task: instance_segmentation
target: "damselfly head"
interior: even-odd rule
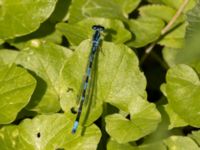
[[[103,31],[104,29],[104,27],[100,25],[94,25],[93,24],[92,29],[98,31]]]

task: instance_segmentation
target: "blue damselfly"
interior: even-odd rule
[[[78,127],[79,122],[82,110],[83,105],[86,97],[86,93],[88,88],[88,85],[91,74],[92,67],[96,52],[97,52],[99,46],[100,40],[100,35],[102,34],[100,34],[104,29],[105,28],[99,25],[95,25],[91,28],[95,31],[92,39],[92,46],[87,66],[86,71],[83,82],[82,81],[83,89],[81,95],[79,99],[80,99],[80,102],[77,114],[76,119],[73,126],[72,131],[72,133],[75,133]]]

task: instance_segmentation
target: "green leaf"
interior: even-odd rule
[[[27,42],[34,39],[43,40],[43,41],[52,42],[58,44],[60,44],[62,41],[62,34],[57,30],[55,30],[55,25],[53,24],[49,21],[46,21],[40,25],[39,29],[38,29],[35,31],[31,33],[24,36],[18,37],[11,40],[8,40],[9,43],[14,46],[18,48],[18,49],[22,49],[26,47]]]
[[[57,112],[60,108],[59,100],[62,94],[66,92],[65,89],[65,83],[62,79],[62,70],[66,61],[71,55],[71,51],[68,49],[61,46],[43,41],[37,40],[32,40],[26,44],[26,46],[19,54],[17,58],[16,63],[22,65],[33,73],[37,80],[37,87],[27,108],[28,109],[32,111],[36,111],[42,113],[44,113]]]
[[[139,5],[140,1],[141,0],[125,0],[127,1],[121,0],[112,0],[108,1],[96,0],[90,0],[85,6],[85,14],[89,16],[96,17],[104,17],[116,19],[124,20],[128,18],[128,14],[131,12]]]
[[[23,0],[15,0],[14,2],[11,0],[5,0],[1,1],[1,12],[0,19],[1,17],[0,24],[0,38],[3,39],[8,39],[16,37],[30,33],[36,30],[40,25],[43,22],[50,16],[54,9],[56,4],[57,0],[45,0],[41,1]]]
[[[193,69],[186,65],[178,65],[174,67],[173,67],[167,72],[166,81],[167,81],[166,88],[167,98],[172,109],[178,115],[187,123],[192,126],[199,127],[200,127],[200,121],[199,119],[200,115],[199,111],[200,103],[199,105],[200,91],[200,83],[199,78],[195,71]]]
[[[188,136],[190,137],[198,143],[199,146],[200,144],[200,130],[196,131],[192,131],[192,132],[193,133]]]
[[[1,65],[0,70],[0,97],[0,101],[1,105],[0,110],[0,124],[6,124],[10,123],[15,120],[16,117],[19,111],[27,105],[35,88],[36,84],[36,82],[34,78],[24,69],[20,67],[18,67],[14,65],[10,66],[10,67],[6,65]]]
[[[84,133],[78,132],[72,135],[71,130],[73,122],[68,119],[72,117],[68,114],[54,114],[50,115],[41,115],[36,117],[32,119],[26,119],[18,126],[18,130],[13,127],[6,127],[0,130],[0,134],[1,132],[0,143],[5,144],[0,146],[4,146],[6,148],[12,145],[13,149],[28,150],[26,149],[33,150],[39,149],[42,150],[49,150],[66,149],[75,150],[79,149],[86,150],[95,150],[100,139],[101,134],[98,128],[94,124],[86,129],[85,129]]]
[[[168,23],[173,17],[176,13],[176,10],[168,6],[164,5],[145,5],[147,6],[143,6],[139,8],[140,15],[146,17],[155,17],[163,20]],[[185,17],[182,15],[180,15],[176,22],[176,24],[184,21]],[[161,12],[163,13],[160,13]]]
[[[160,19],[159,19],[152,17],[140,17],[140,18],[136,20],[132,19],[128,22],[130,30],[134,35],[133,39],[127,43],[129,46],[134,47],[141,47],[146,45],[152,42],[157,40],[160,36],[161,34],[161,30],[162,30],[164,26],[164,22]]]
[[[186,23],[184,23],[180,25],[172,30],[158,42],[160,43],[158,44],[172,48],[182,48],[184,46],[185,38],[184,40],[186,28]]]
[[[16,150],[16,142],[19,134],[18,127],[13,125],[8,125],[10,126],[4,126],[4,127],[0,129],[0,149],[3,150]]]
[[[172,136],[170,137],[164,141],[165,145],[167,145],[168,149],[171,150],[199,150],[199,148],[197,144],[190,138],[189,137],[177,136]]]
[[[123,43],[131,38],[131,33],[127,30],[125,28],[122,22],[118,20],[109,19],[101,18],[87,18],[89,19],[85,19],[75,24],[63,23],[61,23],[57,24],[57,29],[61,31],[66,37],[69,41],[71,45],[79,45],[82,41],[91,37],[94,31],[92,30],[92,26],[95,24],[97,24],[101,25],[105,27],[105,32],[104,30],[105,35],[104,39],[107,41],[111,41],[117,43]]]
[[[161,1],[165,4],[176,9],[179,9],[180,7],[184,2],[184,0],[175,0],[177,1],[171,0],[159,0]],[[189,0],[189,1],[185,9],[184,8],[184,12],[186,12],[195,6],[196,2],[196,0]]]
[[[78,22],[79,21],[85,18],[90,17],[98,17],[109,18],[114,19],[125,20],[128,18],[128,14],[134,10],[139,4],[141,0],[125,0],[127,1],[121,0],[112,0],[108,1],[104,0],[74,0],[72,3],[70,10],[69,22],[72,23]]]
[[[180,116],[175,113],[169,104],[165,106],[165,109],[169,117],[170,121],[169,129],[175,128],[178,127],[183,127],[188,125],[189,124],[185,122]]]
[[[119,143],[124,143],[137,140],[147,135],[152,132],[156,129],[158,124],[161,120],[161,117],[154,104],[148,103],[147,101],[140,98],[137,98],[129,104],[130,114],[131,119],[130,120],[126,119],[123,115],[117,114],[110,115],[106,117],[106,130],[110,135],[113,139],[114,139]]]

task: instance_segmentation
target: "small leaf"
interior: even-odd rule
[[[164,26],[164,22],[160,19],[148,17],[142,17],[136,20],[131,19],[128,23],[129,25],[130,30],[134,35],[133,39],[127,43],[129,46],[134,47],[141,47],[146,45],[152,42],[157,40],[160,36],[161,34],[161,30],[162,30]]]
[[[87,18],[89,19],[85,19],[75,24],[63,23],[61,23],[57,24],[57,29],[61,31],[66,37],[69,41],[71,45],[78,45],[84,40],[91,38],[92,32],[93,34],[92,26],[96,24],[101,25],[105,27],[105,32],[104,30],[105,35],[104,39],[107,41],[111,41],[117,43],[123,43],[131,38],[131,33],[127,30],[125,28],[122,22],[118,20],[109,19],[99,18]]]
[[[1,65],[0,70],[0,104],[1,102],[0,111],[0,124],[6,124],[10,123],[15,120],[16,117],[19,111],[23,108],[28,104],[36,85],[36,82],[34,78],[24,69],[20,67],[18,67],[14,65],[10,66],[10,67],[6,65]]]
[[[172,136],[168,138],[164,141],[165,145],[167,145],[167,146],[169,150],[174,150],[172,149],[177,150],[175,149],[180,150],[199,150],[199,148],[197,144],[190,138],[189,137],[177,136]]]
[[[134,101],[133,100],[129,107],[131,116],[131,120],[129,120],[119,114],[115,114],[107,116],[106,119],[106,130],[111,136],[114,139],[119,143],[124,143],[137,140],[147,135],[152,132],[156,129],[158,124],[161,120],[160,121],[161,117],[154,104],[151,104],[146,101],[142,99],[138,99]]]
[[[55,44],[43,41],[37,40],[33,40],[29,42],[27,42],[25,47],[19,54],[17,58],[16,63],[21,65],[33,72],[36,78],[38,83],[36,89],[28,106],[27,105],[27,109],[34,111],[36,111],[42,113],[57,112],[60,108],[59,100],[62,93],[66,92],[65,89],[65,83],[62,79],[61,73],[65,63],[69,57],[70,57],[72,52],[68,49],[61,46],[59,46]]]
[[[57,0],[45,0],[41,1],[23,0],[15,0],[14,4],[12,0],[3,0],[5,1],[1,1],[1,10],[0,19],[1,17],[0,24],[0,38],[3,39],[8,39],[21,36],[32,32],[36,30],[40,25],[43,22],[50,16],[54,9],[56,4]]]
[[[166,80],[167,81],[166,88],[167,98],[169,102],[169,104],[175,113],[181,117],[184,121],[190,125],[197,127],[200,127],[200,121],[199,119],[200,115],[199,111],[200,103],[199,105],[200,93],[200,83],[199,78],[195,71],[193,69],[186,65],[180,65],[172,67],[167,73]]]

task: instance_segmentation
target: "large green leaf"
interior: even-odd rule
[[[140,98],[136,98],[129,104],[130,116],[130,120],[119,114],[115,114],[107,116],[106,119],[106,129],[113,139],[120,143],[124,143],[137,140],[147,135],[152,132],[156,129],[158,124],[161,120],[161,117],[154,104],[151,104],[147,102],[147,101]]]
[[[127,1],[121,0],[108,0],[110,1],[104,0],[73,0],[70,10],[69,22],[72,23],[74,23],[79,21],[85,18],[90,17],[99,17],[116,19],[125,20],[128,18],[128,14],[134,10],[139,4],[141,0],[125,0]]]
[[[160,36],[161,34],[161,30],[162,30],[164,26],[164,22],[160,19],[153,17],[140,17],[139,19],[135,19],[137,20],[132,19],[128,22],[130,30],[134,35],[133,39],[127,43],[129,46],[134,47],[141,47],[146,45],[152,42],[157,40]]]
[[[200,83],[199,78],[195,71],[193,69],[186,65],[179,65],[171,68],[167,73],[166,80],[167,82],[166,86],[166,90],[167,98],[171,107],[175,113],[181,117],[184,121],[190,125],[198,127],[200,127],[200,122],[199,118],[200,116],[199,109],[200,105],[199,101],[200,97]]]
[[[118,20],[109,19],[101,18],[87,18],[89,19],[85,19],[75,24],[63,23],[61,23],[57,24],[57,29],[61,31],[66,37],[72,46],[73,45],[79,45],[82,41],[86,39],[91,38],[93,32],[92,27],[92,26],[96,24],[101,25],[105,27],[105,32],[104,30],[105,35],[104,39],[107,41],[111,41],[117,43],[123,43],[131,38],[131,33],[127,30],[125,28],[122,22]]]
[[[189,137],[177,136],[172,136],[168,138],[164,141],[164,142],[167,147],[168,150],[198,150],[200,149],[196,143],[190,138]]]
[[[25,47],[19,54],[16,61],[19,64],[23,66],[29,70],[34,74],[37,79],[37,84],[38,82],[36,89],[28,106],[27,105],[27,109],[34,111],[36,111],[42,113],[57,112],[60,108],[59,100],[61,95],[65,92],[65,83],[62,79],[62,70],[66,61],[67,61],[67,58],[71,56],[71,51],[68,49],[61,46],[43,41],[37,40],[33,40],[29,42],[27,42]]]
[[[6,150],[6,148],[12,149],[27,150],[27,149],[32,150],[59,150],[57,149],[75,150],[79,149],[84,150],[95,150],[100,139],[101,134],[98,128],[94,124],[86,129],[85,129],[84,133],[78,132],[75,135],[71,133],[72,121],[68,119],[72,117],[68,114],[54,114],[50,115],[41,115],[36,117],[32,119],[26,119],[17,127],[19,128],[13,127],[5,127],[0,130],[1,135],[0,138],[0,143],[2,143],[0,146],[1,149]]]
[[[1,102],[0,111],[0,124],[6,124],[10,123],[15,120],[16,117],[19,111],[27,105],[35,88],[36,84],[36,82],[34,78],[24,69],[20,67],[14,66],[16,65],[9,66],[5,65],[1,65],[0,68],[0,90],[0,104]]]
[[[2,0],[1,2],[0,25],[0,39],[7,39],[16,37],[30,33],[36,30],[40,25],[43,22],[50,16],[54,9],[56,4],[57,0],[40,0],[36,1],[28,0],[14,0],[16,1],[10,0]]]
[[[138,60],[136,56],[133,51],[124,45],[120,44],[115,44],[107,42],[102,42],[93,68],[94,72],[96,72],[94,79],[93,91],[91,99],[89,99],[87,103],[89,108],[84,108],[82,114],[81,121],[86,120],[86,124],[89,124],[98,118],[101,113],[102,109],[102,105],[103,101],[111,104],[115,106],[124,111],[129,112],[129,107],[130,102],[134,100],[134,98],[141,97],[146,98],[146,93],[145,91],[146,83],[145,79],[143,75],[140,71],[138,65]],[[88,59],[89,52],[91,48],[91,44],[89,40],[82,42],[73,55],[66,64],[64,71],[65,82],[68,87],[68,92],[67,96],[62,98],[61,105],[65,111],[69,111],[75,104],[77,97],[77,95],[80,96],[80,92],[81,82],[83,78],[85,71],[86,64]],[[88,119],[85,119],[86,115]]]

